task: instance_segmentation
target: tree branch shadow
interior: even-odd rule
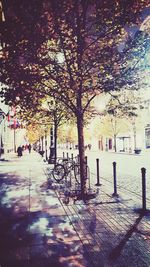
[[[138,232],[138,229],[137,228],[139,224],[145,215],[145,212],[143,211],[141,211],[138,218],[137,218],[135,222],[126,233],[124,237],[120,242],[110,253],[108,258],[111,263],[111,264],[115,262],[117,260],[126,244],[133,234],[133,233]]]

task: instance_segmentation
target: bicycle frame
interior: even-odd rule
[[[79,177],[80,175],[80,171],[79,164],[75,162],[75,160],[68,158],[59,158],[58,161],[54,167],[53,172],[53,176],[56,181],[59,182],[64,178],[68,178],[66,177],[72,172],[70,171],[74,171],[74,176],[77,183],[81,183],[78,181],[80,181]],[[77,159],[76,157],[75,159]]]

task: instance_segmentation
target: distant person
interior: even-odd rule
[[[26,144],[25,146],[25,150],[27,150],[28,149],[28,145]]]
[[[22,147],[20,145],[17,149],[18,158],[19,157],[23,156],[22,155]]]
[[[93,145],[89,144],[88,145],[89,150],[91,150],[91,146]]]
[[[31,144],[29,144],[28,147],[29,153],[31,153]]]

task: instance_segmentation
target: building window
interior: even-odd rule
[[[145,136],[146,148],[150,148],[150,128],[146,128],[145,131]]]

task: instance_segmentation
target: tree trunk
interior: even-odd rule
[[[116,141],[116,135],[114,135],[114,148],[115,152],[117,152]]]
[[[84,199],[84,197],[86,193],[86,178],[87,180],[86,173],[85,157],[84,144],[84,139],[83,128],[84,130],[83,123],[83,115],[80,114],[80,116],[77,116],[77,122],[78,138],[79,155],[80,165],[80,171],[81,187],[81,195]]]
[[[41,137],[42,149],[40,150],[44,151],[44,145],[43,140],[43,136]]]
[[[133,131],[134,143],[134,150],[135,150],[137,146],[136,142],[137,144],[136,139],[136,128],[135,123],[133,127]]]
[[[45,130],[45,156],[46,162],[48,160],[47,151],[47,132]]]

